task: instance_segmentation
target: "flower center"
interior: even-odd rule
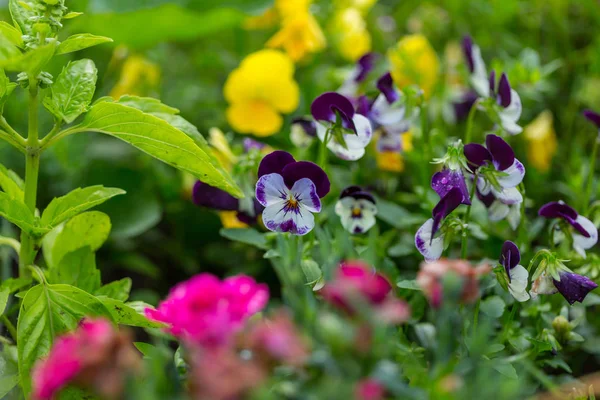
[[[362,216],[362,209],[359,207],[354,207],[352,210],[352,218],[361,218]]]
[[[299,211],[300,203],[297,198],[292,195],[290,195],[285,204],[284,209],[285,212],[295,212],[297,213]]]

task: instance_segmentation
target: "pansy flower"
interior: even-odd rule
[[[528,272],[520,263],[521,258],[519,250],[515,243],[506,240],[502,247],[500,259],[500,263],[503,267],[506,273],[508,280],[508,289],[510,293],[517,301],[522,302],[527,301],[530,297],[527,291],[528,281]]]
[[[353,105],[347,98],[338,93],[332,92],[327,92],[316,98],[311,105],[311,112],[314,119],[318,122],[317,127],[317,135],[321,141],[326,142],[329,149],[341,159],[352,161],[360,159],[365,153],[365,148],[371,140],[372,136],[372,129],[369,120],[364,116],[355,112]]]
[[[443,196],[434,208],[432,212],[432,218],[428,219],[418,230],[415,236],[415,245],[418,250],[424,257],[427,262],[435,261],[440,258],[444,249],[444,235],[438,233],[442,220],[460,205],[463,200],[463,194],[459,188],[453,187]]]
[[[469,192],[467,188],[464,176],[461,169],[444,168],[443,170],[434,174],[431,181],[431,187],[442,199],[451,190],[454,188],[458,188],[461,194],[461,204],[469,205],[471,204]]]
[[[474,43],[470,36],[464,36],[462,43],[462,48],[470,75],[470,83],[478,94],[482,97],[490,97],[490,89],[486,67],[485,63],[481,55],[481,51],[478,45]]]
[[[600,114],[588,109],[587,109],[583,111],[583,113],[584,117],[594,124],[599,130],[599,134],[600,132]]]
[[[571,233],[573,249],[584,258],[587,256],[585,251],[593,247],[598,242],[598,231],[594,223],[587,218],[580,215],[571,207],[561,201],[548,203],[541,207],[538,213],[541,216],[547,218],[559,218],[567,222],[573,228]]]
[[[576,302],[583,302],[588,293],[597,288],[597,284],[587,277],[574,273],[561,264],[556,270],[549,272],[545,270],[539,274],[536,273],[537,276],[532,284],[531,293],[531,297],[534,298],[541,294],[554,294],[558,292],[572,305]]]
[[[377,210],[375,198],[368,192],[363,190],[357,186],[351,186],[343,190],[335,207],[336,214],[340,216],[343,227],[351,233],[358,234],[366,232],[375,224],[375,217]]]
[[[350,99],[358,99],[360,86],[365,80],[374,67],[374,63],[377,56],[375,53],[367,53],[360,58],[349,74],[347,78],[337,92]]]
[[[496,198],[492,192],[491,192],[486,195],[481,194],[481,192],[477,189],[476,194],[478,198],[485,206],[488,212],[488,217],[490,221],[497,222],[506,219],[513,230],[517,229],[521,220],[521,203],[513,203],[506,204],[502,201]]]
[[[290,132],[290,139],[294,145],[301,148],[305,148],[310,146],[314,139],[317,135],[317,128],[315,122],[311,119],[303,117],[296,117],[292,121]]]
[[[330,191],[330,181],[326,174],[320,167],[313,163],[305,161],[296,161],[291,154],[283,151],[276,151],[264,157],[259,166],[258,173],[259,180],[256,185],[256,199],[265,208],[262,214],[263,222],[267,229],[278,232],[288,232],[298,235],[305,235],[314,228],[314,218],[313,213],[321,212],[321,199]]]
[[[380,93],[370,107],[368,115],[375,125],[380,127],[388,133],[392,135],[397,134],[401,134],[407,131],[410,127],[408,122],[405,118],[406,109],[402,94],[395,86],[390,73],[388,72],[381,77],[377,82],[377,87]]]
[[[489,133],[486,138],[486,144],[487,148],[479,144],[472,143],[464,146],[464,153],[470,165],[473,170],[478,170],[478,176],[477,187],[481,194],[485,196],[491,193],[498,199],[505,204],[514,204],[522,202],[523,198],[517,187],[523,180],[525,173],[525,169],[523,165],[519,160],[515,158],[514,152],[510,145],[500,137]]]
[[[258,217],[264,208],[255,198],[239,200],[223,190],[213,187],[198,180],[194,185],[192,193],[192,199],[196,205],[219,211],[219,215],[225,228],[242,228],[256,223]]]

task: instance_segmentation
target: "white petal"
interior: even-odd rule
[[[522,302],[526,301],[531,297],[527,292],[528,276],[528,272],[522,265],[518,265],[510,270],[510,275],[511,281],[508,287],[511,294],[517,301]]]
[[[355,199],[351,197],[345,197],[337,202],[335,208],[336,214],[340,216],[341,223],[345,229],[351,233],[363,233],[369,230],[376,222],[375,217],[377,210],[376,205],[369,201],[364,199]],[[360,216],[355,216],[352,211],[356,208],[360,208]]]
[[[510,167],[500,172],[508,175],[502,175],[497,177],[498,183],[504,188],[510,188],[518,186],[522,181],[525,175],[525,169],[523,165],[519,160],[515,159],[513,163]]]
[[[472,49],[472,55],[474,70],[471,76],[471,82],[476,92],[482,97],[490,97],[489,79],[486,68],[485,64],[482,58],[481,53],[479,46],[473,44]]]
[[[356,134],[345,134],[344,138],[348,147],[353,149],[364,148],[369,144],[372,138],[372,127],[369,119],[364,116],[359,114],[354,114],[353,121],[355,125],[356,129]]]
[[[282,205],[273,204],[265,208],[262,214],[263,223],[267,229],[277,232],[289,232],[298,235],[304,235],[311,231],[314,227],[314,215],[301,204],[297,211],[287,212],[283,209]]]
[[[485,196],[489,194],[492,188],[489,182],[487,182],[484,178],[480,177],[479,177],[477,181],[477,188],[481,194]]]
[[[358,160],[364,156],[365,152],[365,148],[354,150],[347,149],[340,145],[334,142],[329,142],[327,146],[338,158],[349,161],[354,161]]]
[[[402,99],[396,101],[390,105],[384,95],[380,94],[376,99],[372,107],[370,116],[377,124],[385,126],[396,124],[402,121],[405,115],[405,107]]]
[[[520,203],[524,200],[519,190],[515,187],[503,189],[501,192],[492,187],[492,191],[495,197],[502,202],[509,205]]]
[[[335,206],[335,211],[337,215],[341,217],[350,216],[352,211],[352,205],[354,204],[355,200],[351,197],[345,197],[339,200],[338,200]]]
[[[295,182],[291,190],[291,192],[295,199],[306,209],[311,212],[317,212],[317,213],[321,211],[321,202],[316,190],[314,183],[308,178],[302,178]]]
[[[324,142],[327,130],[327,129],[322,123],[318,122],[316,124],[317,131],[317,135],[321,142]]]
[[[259,179],[256,185],[256,200],[262,205],[266,207],[273,204],[279,204],[285,201],[288,197],[289,191],[285,184],[282,176],[276,173],[271,173],[263,176]]]
[[[501,116],[514,122],[518,121],[521,115],[522,109],[522,105],[519,94],[513,89],[511,89],[511,102],[508,107],[503,109],[500,114]]]
[[[536,297],[540,294],[553,294],[558,292],[558,291],[553,282],[552,277],[543,272],[533,283],[531,289],[530,294],[532,298]]]
[[[337,90],[338,93],[348,98],[355,98],[358,92],[358,85],[355,80],[354,78],[355,74],[356,73],[352,72],[349,77],[349,78],[345,80],[341,87]]]
[[[420,253],[422,254],[427,262],[435,261],[440,258],[443,252],[444,240],[443,235],[440,236],[431,240],[431,235],[433,224],[433,219],[428,219],[418,230],[415,236],[415,245]]]
[[[512,135],[516,135],[522,132],[523,128],[515,122],[509,119],[504,118],[501,114],[500,116],[502,129],[503,128],[508,134]]]
[[[504,219],[508,215],[510,210],[509,206],[496,199],[491,205],[488,210],[488,216],[491,221],[500,221]]]
[[[577,231],[574,231],[572,236],[573,238],[573,246],[576,251],[584,258],[586,257],[585,250],[592,248],[596,244],[598,240],[598,231],[595,225],[587,218],[579,215],[575,221],[581,225],[590,235],[590,237],[586,237],[582,235]]]
[[[520,204],[518,203],[513,205],[509,206],[510,210],[507,216],[507,221],[508,219],[509,224],[513,230],[517,230],[521,220],[521,213]]]
[[[297,147],[304,148],[310,146],[314,138],[306,133],[304,129],[298,124],[291,124],[290,138],[293,144]],[[320,124],[317,125],[321,126]]]

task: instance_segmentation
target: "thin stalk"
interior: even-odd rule
[[[589,207],[594,175],[595,170],[595,166],[598,150],[600,139],[600,132],[594,141],[590,162],[589,169],[585,191],[585,195],[584,199],[585,203],[583,209],[585,215],[587,212]]]
[[[471,143],[474,117],[476,113],[479,103],[479,99],[477,99],[472,106],[470,110],[468,115],[466,131],[465,138],[465,144]]]
[[[2,127],[6,132],[9,135],[19,144],[24,147],[26,143],[25,139],[14,129],[12,127],[3,116],[0,116],[0,127]]]
[[[18,254],[20,251],[21,246],[19,242],[15,239],[3,236],[0,236],[0,245],[5,245],[9,246],[14,249]]]
[[[475,305],[474,315],[473,326],[473,332],[476,332],[478,324],[478,320],[480,307],[481,299],[478,299]]]
[[[469,205],[463,221],[462,235],[461,250],[461,259],[466,259],[467,253],[467,244],[469,233],[468,224],[469,224],[472,205]],[[470,199],[471,203],[473,202],[478,178],[478,174],[476,172],[474,179],[472,187],[470,193]]]
[[[2,139],[14,147],[22,153],[25,154],[26,150],[25,145],[20,143],[12,136],[8,133],[2,130],[0,130],[0,138]]]
[[[12,338],[14,342],[17,342],[17,331],[15,327],[12,323],[7,317],[6,315],[1,315],[0,320],[6,327]]]
[[[318,164],[322,169],[326,170],[326,166],[328,157],[328,151],[327,145],[331,135],[331,130],[327,129],[325,136],[321,144],[319,153]]]

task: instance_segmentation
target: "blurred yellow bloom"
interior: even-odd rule
[[[553,157],[557,150],[557,142],[556,133],[553,124],[553,115],[548,109],[541,113],[529,124],[524,129],[524,133],[525,137],[528,142],[528,160],[535,168],[543,172],[547,172],[550,168]]]
[[[243,24],[244,29],[250,30],[254,30],[267,29],[273,27],[277,24],[278,20],[278,14],[275,8],[268,8],[263,14],[255,16],[251,16],[246,18]]]
[[[296,14],[301,13],[308,12],[312,0],[276,0],[274,6],[277,11],[282,19],[295,16]]]
[[[341,56],[350,61],[356,61],[371,50],[371,37],[366,24],[360,11],[354,7],[340,10],[333,16],[330,28],[335,44]]]
[[[240,221],[237,217],[237,211],[220,211],[218,214],[221,220],[223,227],[227,229],[237,229],[248,228],[248,225]]]
[[[339,9],[348,8],[354,8],[358,10],[363,14],[366,14],[373,6],[378,0],[334,0],[334,6]]]
[[[160,69],[158,65],[151,62],[142,56],[134,54],[126,58],[121,71],[120,77],[110,93],[110,96],[117,99],[126,94],[142,96],[146,96],[156,90],[160,82]]]
[[[402,153],[397,151],[392,151],[376,152],[376,159],[377,165],[380,170],[399,173],[405,171],[405,165],[403,153],[408,152],[413,150],[412,139],[412,134],[410,131],[402,134]]]
[[[224,86],[224,95],[229,104],[226,114],[228,122],[235,131],[246,134],[253,134],[257,136],[269,136],[278,132],[283,124],[281,113],[291,113],[298,107],[299,99],[299,89],[297,83],[293,80],[294,68],[292,60],[284,53],[274,50],[266,49],[251,54],[244,59],[238,68],[231,72]]]
[[[396,46],[388,50],[388,58],[391,65],[391,73],[396,85],[400,88],[409,85],[416,84],[423,90],[425,98],[429,97],[439,78],[440,63],[437,55],[424,35],[415,34],[406,36],[399,41]]]
[[[214,151],[213,152],[217,158],[221,163],[226,170],[230,171],[235,163],[237,162],[237,157],[233,153],[226,138],[224,134],[220,129],[214,127],[209,130],[209,138],[208,142],[212,147]]]

